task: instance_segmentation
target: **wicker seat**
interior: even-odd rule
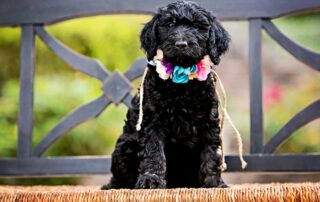
[[[123,202],[136,201],[197,201],[201,202],[208,201],[221,201],[225,202],[230,201],[255,201],[253,202],[284,201],[311,201],[313,202],[320,201],[320,183],[296,183],[280,184],[276,183],[274,184],[254,184],[234,185],[229,188],[224,189],[216,188],[206,189],[202,188],[198,189],[188,189],[184,188],[178,189],[164,189],[142,190],[125,190],[127,189],[118,190],[100,191],[99,187],[89,186],[31,186],[27,187],[17,186],[0,186],[0,202],[23,201],[75,201],[79,202],[84,201],[119,201]]]

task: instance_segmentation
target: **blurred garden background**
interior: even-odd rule
[[[320,74],[297,60],[283,49],[263,31],[263,84],[265,143],[295,114],[320,97]],[[110,71],[117,69],[123,73],[135,59],[145,54],[140,50],[139,35],[142,25],[149,20],[151,16],[135,15],[112,15],[108,16],[87,17],[55,24],[45,27],[51,34],[75,51],[87,56],[99,59]],[[100,89],[101,83],[73,70],[53,53],[37,38],[36,45],[35,105],[33,146],[35,146],[55,124],[71,111],[77,107],[92,100],[102,94]],[[245,143],[245,152],[249,147],[249,103],[248,80],[248,22],[222,22],[233,38],[230,50],[223,59],[218,69],[227,91],[229,103],[229,112],[242,135]],[[0,157],[12,157],[16,156],[17,136],[17,125],[19,82],[19,56],[20,36],[21,32],[19,28],[6,28],[0,27]],[[99,155],[108,155],[113,151],[116,139],[121,133],[127,108],[122,104],[117,107],[113,105],[107,108],[97,119],[91,120],[75,128],[66,134],[45,152],[44,156]],[[290,38],[303,46],[316,52],[320,52],[320,13],[312,13],[281,18],[273,21]],[[320,153],[320,120],[318,119],[300,129],[286,142],[278,148],[277,153]],[[81,177],[77,178],[48,178],[26,179],[0,179],[0,184],[93,184],[103,182],[93,178]],[[232,130],[226,130],[227,153],[236,153],[236,142],[232,135]],[[230,182],[248,182],[248,178],[242,181],[239,177],[234,178],[230,177]],[[311,179],[320,180],[319,174],[312,174]],[[252,177],[256,181],[263,178]],[[138,86],[139,80],[134,83]]]

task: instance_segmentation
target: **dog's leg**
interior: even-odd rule
[[[221,157],[221,148],[214,145],[207,144],[204,148],[201,154],[201,161],[199,177],[200,177],[200,183],[202,187],[218,187],[223,188],[228,187],[224,182],[221,177],[221,168],[220,168],[222,160]]]
[[[134,188],[137,179],[139,162],[137,154],[138,148],[137,138],[138,134],[131,134],[125,133],[121,135],[117,142],[116,147],[112,155],[112,162],[111,169],[113,176],[108,184],[103,186],[101,189],[109,189],[130,188]]]
[[[142,156],[142,160],[140,163],[139,172],[140,172],[137,183],[136,182],[135,188],[142,188],[146,189],[151,188],[166,188],[166,178],[165,180],[166,172],[166,160],[164,152],[164,136],[161,132],[155,132],[160,130],[157,130],[149,130],[154,132],[150,136],[150,132],[144,141],[144,148],[142,152],[141,151]]]

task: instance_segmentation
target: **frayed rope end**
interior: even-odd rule
[[[240,160],[241,162],[241,168],[244,170],[247,166],[247,162],[242,159]]]
[[[220,166],[221,171],[225,171],[227,169],[227,165],[224,161]]]
[[[141,129],[141,125],[137,125],[136,128],[137,131],[140,131]]]
[[[222,171],[226,169],[225,158],[223,148],[223,132],[224,118],[226,117],[234,131],[235,131],[236,139],[237,139],[239,156],[241,164],[241,168],[244,169],[246,168],[247,164],[243,157],[243,146],[242,139],[240,133],[237,129],[228,113],[227,108],[227,99],[225,90],[221,80],[216,72],[215,72],[213,68],[212,71],[216,77],[219,83],[220,89],[222,93],[224,102],[222,106],[221,130],[220,134],[221,138],[222,150],[222,161],[223,161],[221,166]],[[218,91],[216,91],[219,102],[222,103],[222,100],[220,95]]]

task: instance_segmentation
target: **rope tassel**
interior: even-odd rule
[[[146,67],[146,68],[143,75],[140,87],[139,94],[140,92],[139,97],[139,114],[138,121],[136,126],[136,130],[139,131],[141,130],[141,126],[143,118],[143,105],[144,89],[144,83],[146,75],[148,71],[148,67]]]
[[[227,167],[226,163],[225,162],[224,148],[222,147],[224,146],[223,141],[223,136],[224,122],[225,116],[229,122],[231,126],[235,132],[236,137],[238,145],[238,151],[242,169],[246,168],[247,164],[243,157],[243,144],[242,139],[240,133],[237,129],[232,120],[227,110],[227,99],[225,89],[217,73],[212,69],[212,71],[215,75],[218,81],[220,88],[220,89],[222,93],[223,101],[221,112],[222,110],[221,117],[221,130],[220,134],[221,140],[222,162],[221,167],[222,171],[226,169]],[[216,91],[217,96],[220,104],[221,103],[222,103],[221,97],[218,91]]]

